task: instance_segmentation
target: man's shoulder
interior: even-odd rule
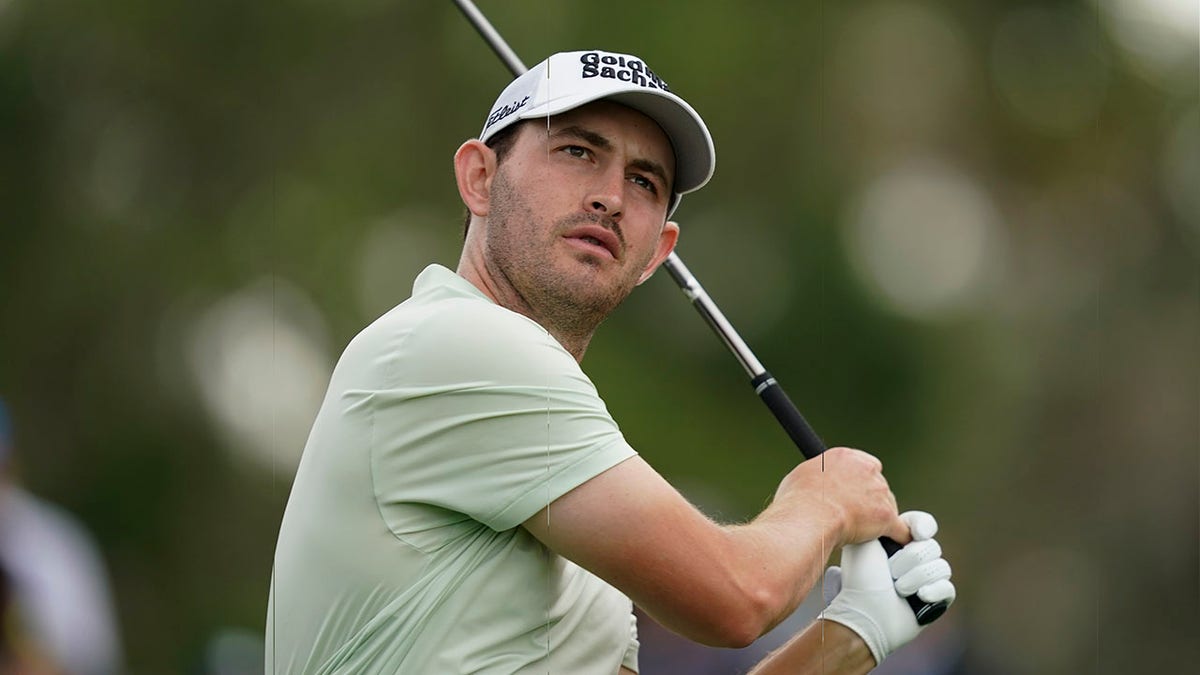
[[[453,296],[415,303],[415,298],[397,307],[393,316],[381,318],[383,330],[401,330],[408,334],[408,340],[430,348],[468,348],[488,350],[537,346],[558,345],[548,331],[527,317],[482,298]]]
[[[485,296],[465,279],[441,265],[431,265],[420,274],[414,284],[413,295],[374,322],[368,330],[376,328],[386,331],[406,330],[440,337],[469,336],[528,337],[548,334],[543,328],[531,319],[497,304]]]
[[[522,381],[537,373],[546,373],[548,369],[576,373],[578,365],[549,332],[531,319],[480,297],[456,295],[432,298],[414,296],[375,321],[352,340],[343,357],[361,363],[363,359],[381,366],[395,377],[417,382],[484,378],[499,381]]]
[[[510,360],[517,366],[544,362],[548,359],[574,361],[548,331],[529,318],[497,305],[482,301],[448,301],[427,316],[415,327],[409,340],[413,347],[452,353],[458,358],[470,361],[488,360],[495,361]]]

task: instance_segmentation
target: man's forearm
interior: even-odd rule
[[[737,552],[741,579],[754,578],[758,580],[758,597],[770,599],[763,608],[766,624],[760,627],[763,634],[792,614],[800,603],[820,580],[832,551],[842,544],[840,525],[819,500],[813,499],[807,504],[773,503],[751,523],[725,527],[731,541],[730,548]]]
[[[830,621],[818,620],[782,647],[769,655],[752,670],[749,675],[859,675],[868,672],[877,665],[865,643],[855,632],[840,624]]]
[[[842,543],[841,529],[837,510],[821,499],[819,486],[776,500],[750,524],[730,526],[717,525],[692,506],[640,457],[634,456],[574,489],[523,524],[544,545],[592,572],[620,590],[660,624],[688,639],[712,646],[745,647],[789,615],[820,578],[831,550]]]

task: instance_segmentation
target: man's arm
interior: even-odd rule
[[[748,525],[718,526],[698,511],[639,457],[630,458],[569,492],[523,524],[548,547],[603,578],[624,593],[662,625],[694,641],[716,646],[744,647],[790,614],[819,578],[830,552],[846,544],[887,536],[902,542],[908,541],[907,526],[899,519],[894,498],[875,458],[856,450],[835,447],[819,458],[802,463],[784,478],[771,505]]]
[[[819,674],[858,675],[868,672],[877,665],[865,642],[850,628],[835,622],[818,620],[779,649],[771,653],[747,675],[815,675]]]

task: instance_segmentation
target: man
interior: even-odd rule
[[[684,194],[705,184],[715,168],[712,142],[701,118],[637,57],[589,50],[554,55],[508,86],[486,119],[482,134],[459,147],[454,159],[458,190],[468,210],[468,227],[457,273],[433,264],[417,277],[412,296],[352,339],[338,364],[305,449],[281,527],[268,612],[266,665],[269,673],[636,673],[637,641],[630,600],[665,626],[695,641],[722,646],[745,646],[790,614],[815,583],[831,550],[852,543],[842,592],[821,620],[767,660],[758,672],[864,672],[918,631],[874,538],[919,539],[892,560],[899,580],[928,600],[954,598],[948,568],[932,538],[937,526],[928,514],[899,515],[877,459],[859,451],[837,447],[785,476],[771,505],[749,525],[721,526],[699,513],[629,446],[579,365],[596,326],[671,253],[680,228],[666,219]]]

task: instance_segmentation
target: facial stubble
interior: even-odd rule
[[[579,225],[596,224],[620,234],[617,225],[599,214],[582,212],[562,218],[549,225],[538,218],[529,202],[512,183],[501,164],[492,183],[487,228],[487,264],[493,277],[503,282],[512,295],[510,308],[532,318],[552,333],[571,351],[574,344],[582,351],[601,322],[632,292],[653,251],[630,253],[622,236],[621,269],[614,275],[605,273],[605,266],[600,259],[563,254],[559,249],[562,234]]]

